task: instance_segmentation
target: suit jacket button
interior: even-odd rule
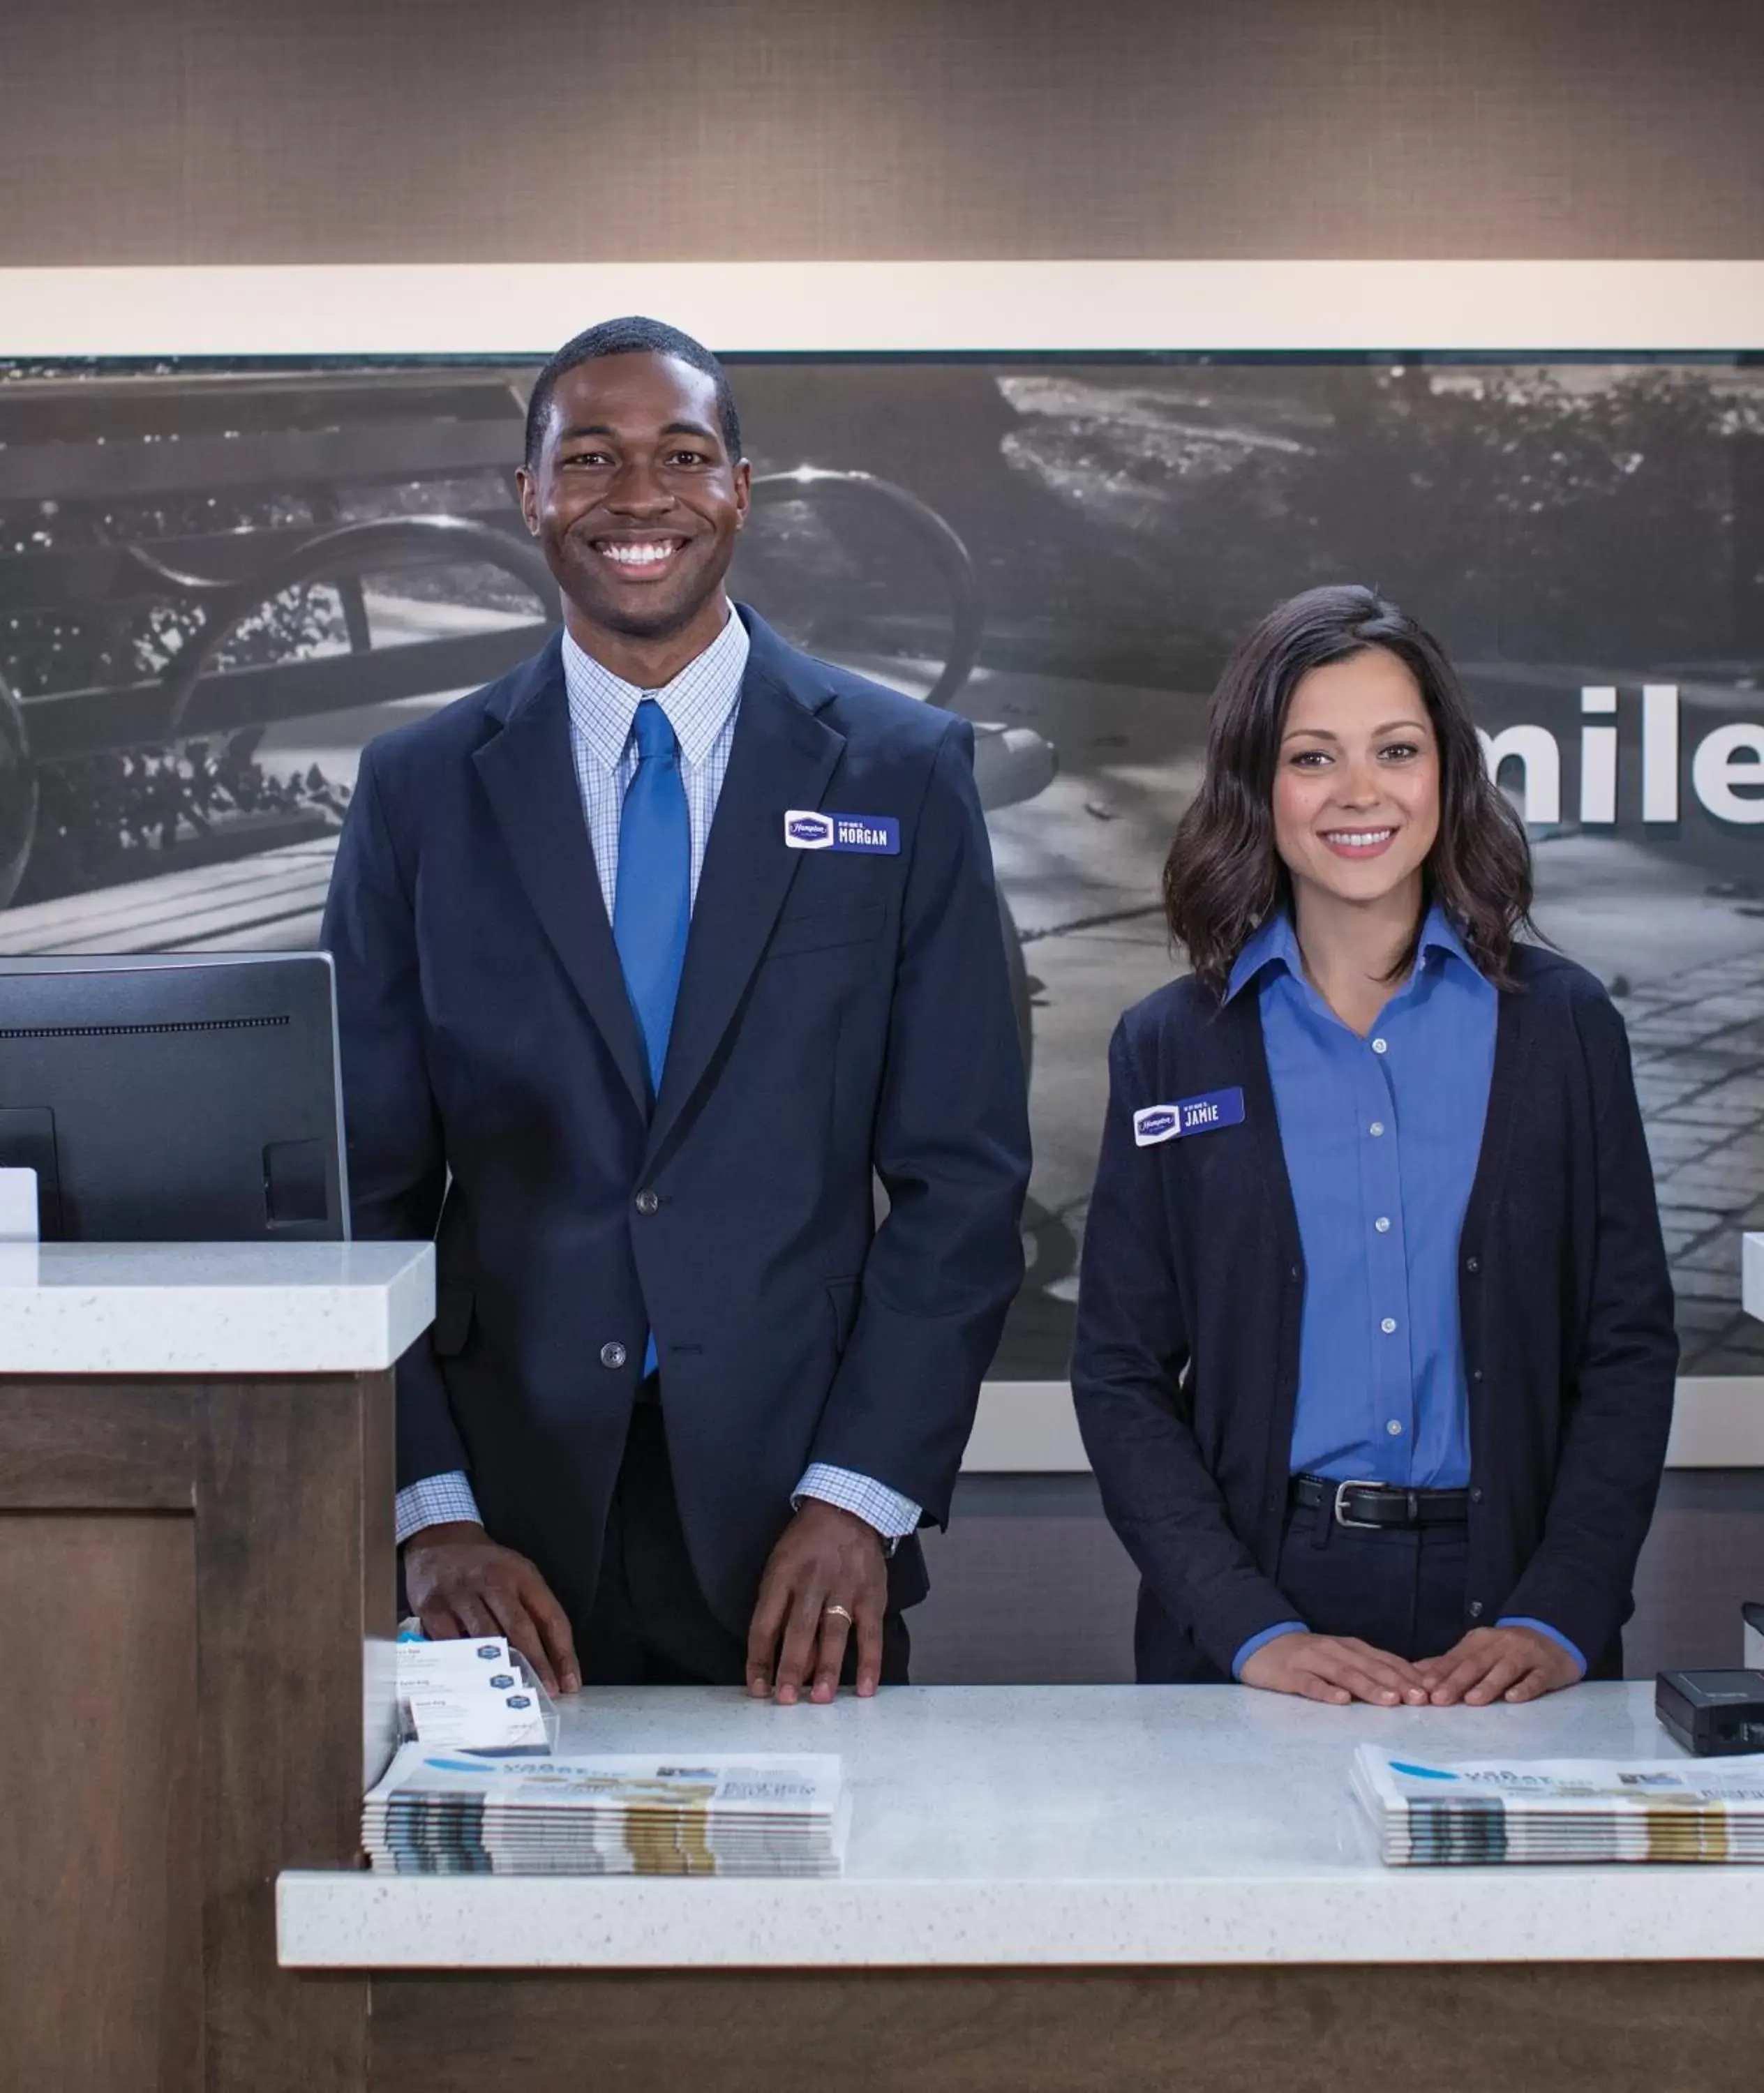
[[[635,1195],[635,1204],[639,1213],[646,1216],[652,1216],[658,1211],[661,1202],[658,1195],[652,1189],[645,1189]]]
[[[624,1367],[627,1359],[626,1348],[618,1341],[610,1341],[602,1346],[599,1355],[601,1364],[610,1371]]]

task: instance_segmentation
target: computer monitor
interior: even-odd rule
[[[94,1242],[345,1240],[349,1235],[333,975],[327,954],[0,959],[0,1165],[37,1170],[41,1239]]]

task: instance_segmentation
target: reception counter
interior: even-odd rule
[[[310,1244],[252,1246],[0,1245],[0,1600],[12,1640],[0,1728],[0,2086],[37,2093],[277,2093],[364,2084],[366,1986],[361,1980],[314,1987],[275,1969],[272,1884],[283,1866],[349,1866],[358,1850],[362,1779],[384,1762],[391,1731],[392,1364],[432,1317],[432,1246]]]
[[[701,1755],[810,1749],[839,1752],[854,1795],[853,1828],[843,1878],[798,1882],[434,1876],[288,1871],[278,1885],[280,1957],[286,1966],[375,1969],[841,1968],[1408,1963],[1764,1959],[1764,1868],[1400,1869],[1382,1867],[1347,1787],[1354,1747],[1371,1740],[1415,1757],[1683,1757],[1653,1718],[1649,1685],[1591,1685],[1528,1707],[1432,1711],[1333,1708],[1244,1689],[1199,1688],[908,1688],[822,1708],[754,1704],[733,1689],[601,1689],[566,1700],[558,1751]]]
[[[1446,1711],[1339,1710],[1233,1688],[904,1688],[824,1709],[754,1705],[735,1690],[592,1691],[565,1703],[560,1748],[675,1753],[813,1748],[841,1753],[856,1805],[846,1874],[837,1880],[493,1878],[289,1870],[277,1886],[282,1963],[314,1973],[372,1972],[372,2086],[437,2092],[499,2084],[498,2065],[572,2084],[727,2087],[1343,2087],[1386,2080],[1443,2088],[1754,2086],[1764,2025],[1764,1870],[1676,1867],[1390,1870],[1380,1866],[1347,1789],[1353,1745],[1374,1739],[1427,1755],[1681,1756],[1653,1719],[1649,1686],[1586,1686],[1530,1708]]]
[[[519,2086],[1029,2093],[1181,2085],[1219,2093],[1425,2084],[1432,2093],[1756,2088],[1764,2046],[1764,1870],[1383,1870],[1346,1790],[1352,1744],[1370,1736],[1446,1753],[1671,1754],[1641,1686],[1584,1687],[1531,1709],[1435,1714],[1327,1710],[1237,1689],[939,1688],[782,1710],[726,1692],[591,1692],[564,1704],[566,1745],[621,1749],[834,1748],[844,1755],[856,1798],[847,1874],[832,1881],[397,1878],[360,1869],[361,1796],[391,1749],[392,1364],[432,1312],[430,1246],[0,1250],[0,1589],[19,1649],[0,1733],[0,2085],[68,2093],[487,2093]]]

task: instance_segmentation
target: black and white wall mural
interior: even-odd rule
[[[1232,639],[1276,599],[1323,579],[1370,581],[1432,626],[1462,667],[1500,777],[1532,826],[1542,931],[1608,982],[1629,1021],[1692,1375],[1764,1372],[1764,1327],[1740,1312],[1738,1238],[1764,1206],[1764,362],[1313,359],[761,359],[735,372],[760,492],[737,590],[799,643],[973,717],[1030,1054],[1038,1157],[1029,1222],[1030,1272],[995,1372],[1008,1380],[1062,1378],[1113,1020],[1172,970],[1155,893],[1168,834],[1198,776],[1209,690]],[[338,827],[366,740],[489,678],[538,646],[555,608],[513,505],[529,364],[0,366],[0,950],[8,953],[293,948],[314,940]]]

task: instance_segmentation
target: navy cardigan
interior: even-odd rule
[[[1085,1239],[1073,1376],[1078,1419],[1108,1516],[1142,1574],[1138,1642],[1142,1679],[1220,1677],[1247,1640],[1296,1613],[1272,1580],[1285,1514],[1305,1273],[1255,994],[1221,1005],[1191,977],[1164,987],[1125,1013],[1110,1046],[1111,1099]],[[1672,1296],[1623,1024],[1596,977],[1554,952],[1520,946],[1512,957],[1518,987],[1501,994],[1486,1127],[1460,1242],[1459,1285],[1471,1454],[1466,1628],[1513,1614],[1547,1620],[1587,1653],[1595,1673],[1610,1666],[1662,1471],[1677,1361]],[[1244,1094],[1242,1123],[1138,1148],[1132,1132],[1134,1111],[1236,1086]]]

